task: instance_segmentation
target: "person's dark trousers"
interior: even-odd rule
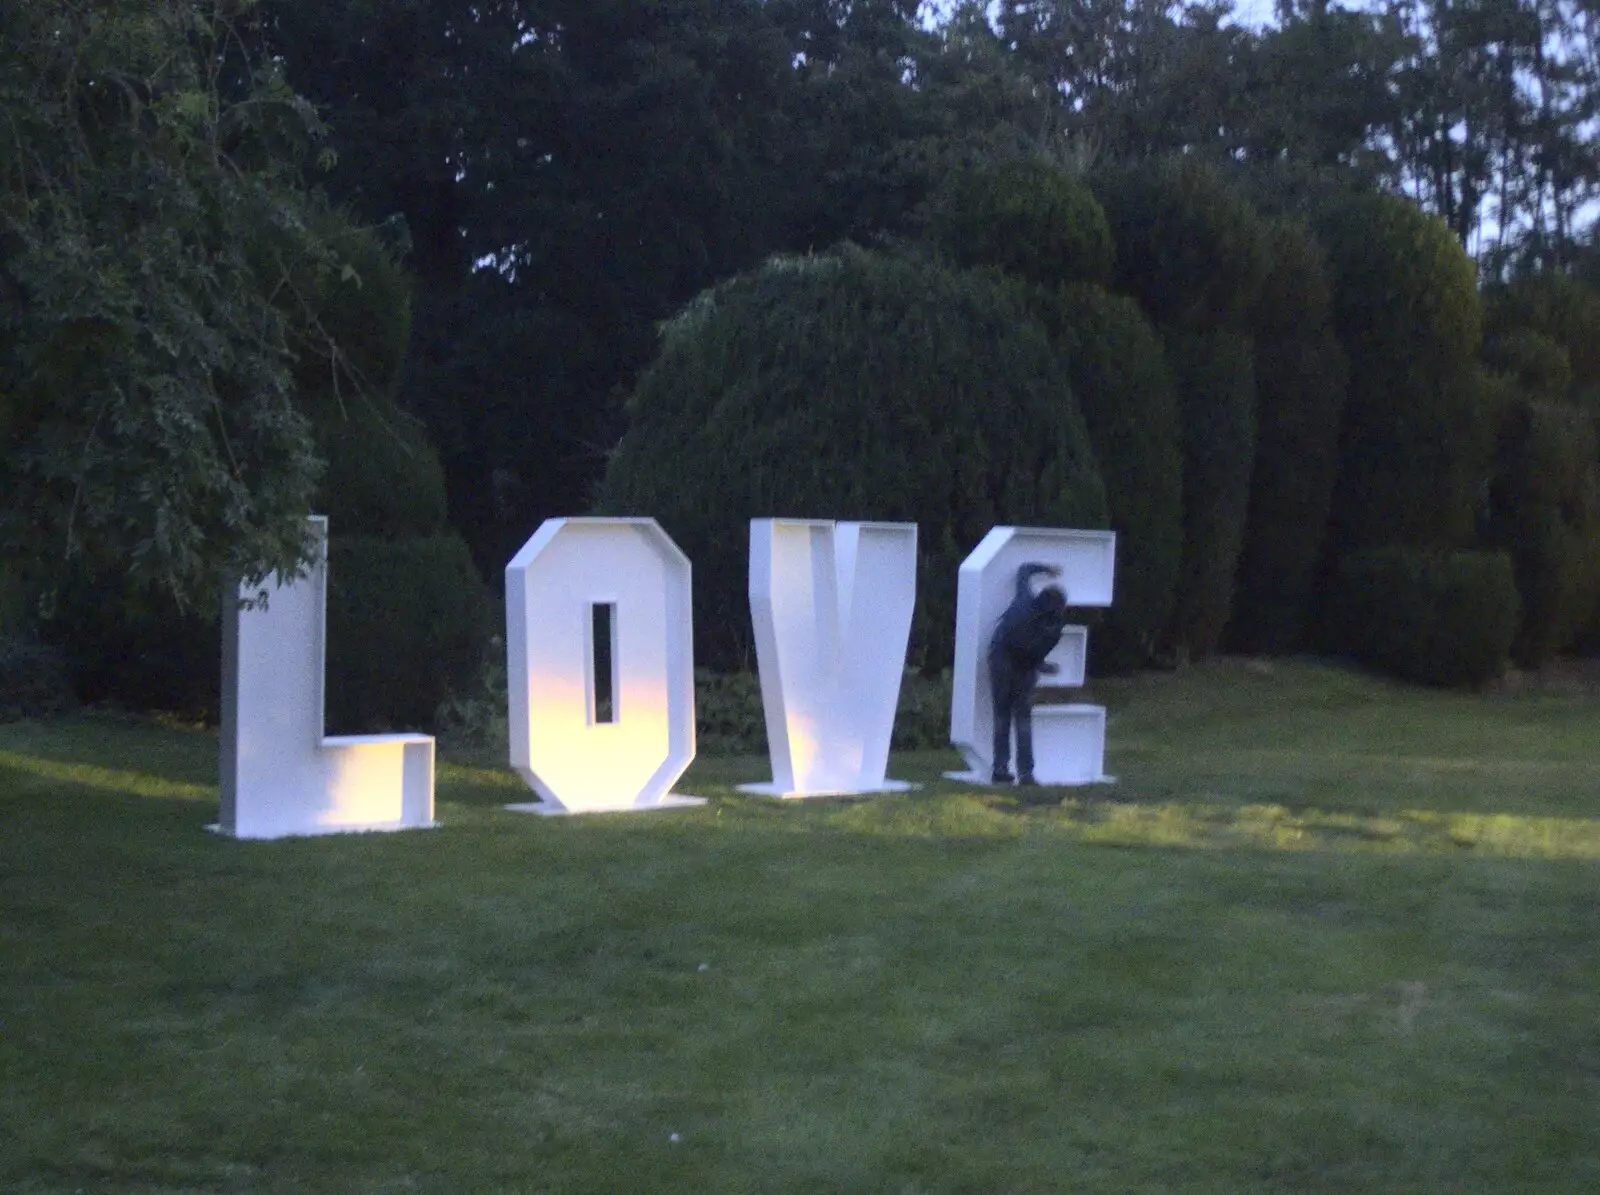
[[[996,776],[1008,773],[1011,753],[1011,728],[1015,721],[1016,731],[1018,776],[1031,779],[1035,765],[1032,740],[1031,710],[1029,702],[1033,678],[1021,670],[1002,652],[992,653],[989,659],[992,701],[994,714],[993,771]]]

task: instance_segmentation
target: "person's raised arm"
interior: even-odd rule
[[[1033,577],[1043,574],[1055,577],[1060,576],[1061,571],[1059,567],[1031,561],[1018,567],[1014,597],[1021,600],[1030,600],[1032,595],[1030,583]]]

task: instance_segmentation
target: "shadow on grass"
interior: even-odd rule
[[[767,760],[752,756],[698,758],[677,788],[710,800],[704,809],[665,811],[652,818],[563,818],[567,827],[644,826],[850,833],[878,836],[1003,838],[1045,834],[1089,845],[1176,849],[1468,854],[1510,858],[1600,860],[1600,819],[1534,813],[1414,808],[1404,785],[1369,790],[1352,775],[1333,803],[1314,799],[1329,794],[1296,787],[1296,769],[1308,765],[1305,752],[1255,750],[1246,757],[1274,756],[1271,800],[1256,782],[1231,785],[1225,775],[1197,774],[1186,784],[1133,784],[1024,790],[977,790],[942,778],[959,761],[952,751],[909,753],[894,757],[890,773],[922,786],[908,794],[781,801],[744,795],[737,785],[767,778]],[[215,734],[86,717],[0,728],[0,774],[8,791],[77,789],[103,796],[209,804],[217,801]],[[440,820],[447,826],[478,826],[536,834],[549,822],[503,812],[503,805],[528,800],[528,791],[516,773],[479,753],[447,751],[436,773]],[[1398,766],[1442,776],[1498,767],[1497,761],[1418,753],[1414,755],[1362,757],[1362,764],[1391,772]],[[1516,770],[1538,769],[1538,761],[1516,761]]]

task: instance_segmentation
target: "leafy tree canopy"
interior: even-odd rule
[[[0,466],[5,546],[16,561],[46,562],[44,582],[68,568],[186,601],[211,602],[221,572],[253,576],[300,563],[303,525],[320,469],[307,421],[295,407],[288,343],[301,311],[291,280],[306,261],[322,271],[339,269],[337,257],[308,230],[298,170],[322,133],[318,120],[271,62],[251,63],[237,33],[251,14],[248,0],[0,0],[0,123],[7,146],[0,158],[0,423],[6,436]],[[265,238],[275,246],[264,258],[251,253]]]

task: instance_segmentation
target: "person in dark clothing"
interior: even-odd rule
[[[1059,568],[1031,562],[1018,568],[1014,598],[998,621],[990,641],[988,655],[994,718],[993,759],[993,784],[1010,784],[1014,779],[1009,769],[1012,725],[1015,721],[1019,784],[1035,785],[1032,734],[1031,697],[1041,675],[1053,675],[1058,668],[1045,660],[1059,641],[1067,623],[1065,593],[1057,586],[1047,585],[1037,594],[1032,594],[1030,580],[1039,575],[1060,576]]]

